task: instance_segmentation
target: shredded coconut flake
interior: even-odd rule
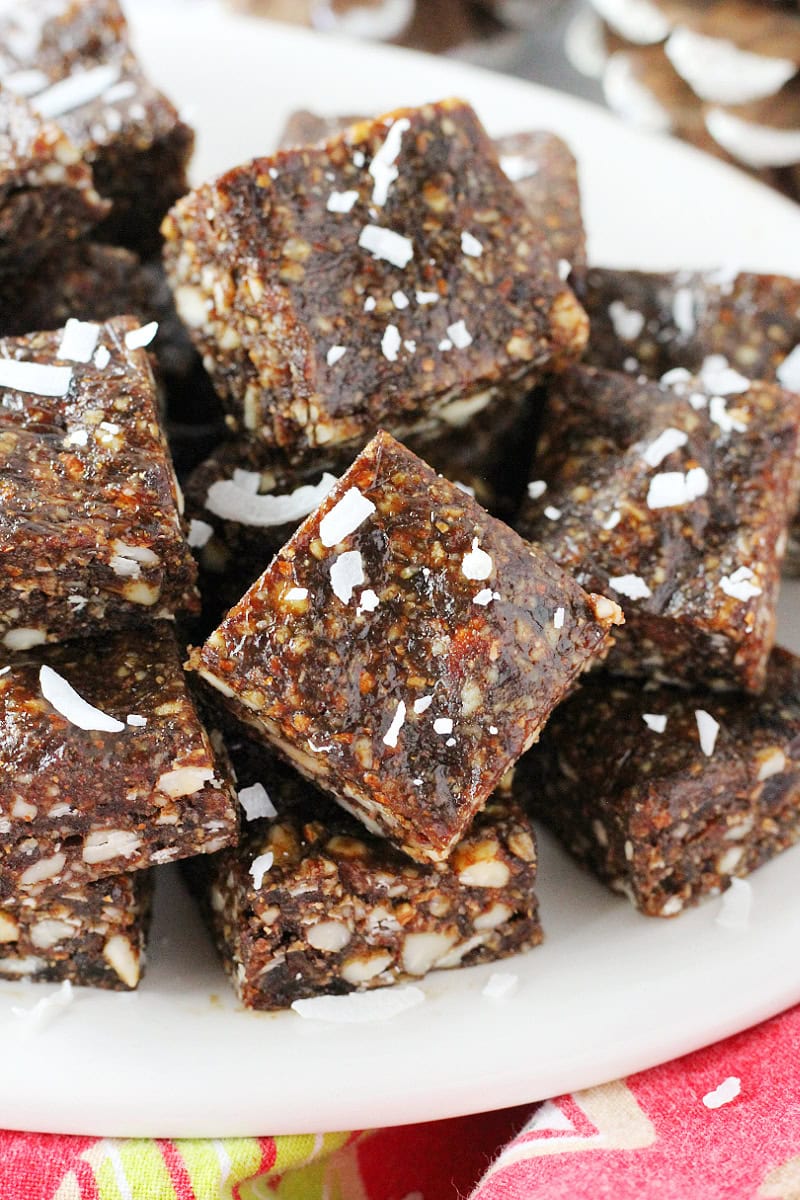
[[[667,456],[685,445],[688,440],[686,433],[673,427],[667,427],[645,450],[642,456],[645,462],[652,467],[658,467]]]
[[[612,531],[618,525],[621,520],[621,514],[619,510],[613,510],[602,524],[602,528],[607,531]]]
[[[556,629],[562,629],[565,621],[565,608],[561,606],[556,609],[553,619],[553,624]]]
[[[693,294],[690,288],[686,287],[677,288],[673,301],[672,311],[675,324],[680,332],[687,336],[691,336],[696,330],[696,325]]]
[[[423,714],[429,708],[433,701],[433,695],[425,695],[414,701],[413,707],[415,714]]]
[[[687,472],[664,472],[653,477],[650,483],[646,503],[651,510],[682,506],[703,496],[708,492],[709,480],[706,472],[702,467],[692,468]]]
[[[448,717],[442,717],[434,719],[433,727],[435,734],[443,736],[452,734],[453,726],[453,720]]]
[[[715,923],[724,928],[735,930],[743,930],[748,927],[753,895],[751,885],[745,880],[733,877],[729,886],[722,895],[720,909],[715,919]]]
[[[552,505],[548,505],[543,509],[544,516],[551,521],[556,521],[560,519],[562,515],[562,510]]]
[[[373,225],[367,225],[362,229],[359,239],[359,246],[372,254],[375,258],[386,261],[398,268],[405,268],[414,256],[413,242],[407,237],[385,228]]]
[[[342,192],[333,191],[329,196],[326,207],[328,212],[339,213],[349,213],[359,198],[359,194],[357,190],[349,190]]]
[[[393,362],[397,360],[401,344],[401,337],[398,328],[393,324],[388,324],[382,338],[381,345],[382,354],[388,361]]]
[[[402,310],[408,307],[410,302],[404,292],[400,290],[397,290],[392,293],[392,302],[395,308]]]
[[[660,734],[664,732],[666,728],[668,719],[666,715],[662,714],[653,714],[647,713],[643,715],[643,719],[648,728],[653,731]]]
[[[358,550],[343,552],[332,564],[330,570],[331,585],[335,595],[346,605],[350,602],[354,589],[365,581],[362,556]]]
[[[0,358],[0,388],[6,388],[26,393],[52,397],[62,397],[67,394],[72,378],[72,369],[68,367],[58,366]]]
[[[482,994],[491,999],[498,1000],[503,999],[512,993],[518,987],[518,978],[516,974],[496,972],[492,974],[482,990]]]
[[[362,494],[357,488],[351,487],[321,520],[319,530],[320,539],[325,547],[329,548],[338,544],[356,530],[376,509],[375,504]]]
[[[461,247],[462,251],[466,256],[473,257],[480,257],[483,253],[483,246],[479,240],[467,231],[463,231],[461,235]]]
[[[104,346],[99,346],[95,354],[93,360],[96,368],[102,370],[107,367],[111,359],[110,351]]]
[[[450,351],[453,347],[453,342],[448,338],[443,338],[438,344],[438,349],[443,352]]]
[[[750,581],[756,578],[750,567],[741,566],[731,576],[723,576],[719,585],[722,591],[730,597],[744,602],[762,594],[762,588]]]
[[[288,603],[303,601],[308,598],[309,593],[307,588],[294,586],[288,589],[284,598]]]
[[[259,781],[238,791],[238,799],[244,811],[246,820],[250,821],[260,818],[267,818],[274,819],[277,815],[277,811],[266,790]]]
[[[459,349],[464,349],[471,345],[473,340],[471,335],[467,329],[463,319],[451,324],[447,328],[447,333],[454,346]]]
[[[741,1094],[741,1080],[736,1077],[727,1077],[717,1088],[703,1096],[703,1103],[706,1108],[715,1109],[729,1103]]]
[[[376,307],[376,299],[372,296],[368,296],[364,302],[364,311],[369,312],[373,311]]]
[[[85,701],[65,679],[47,665],[40,667],[39,678],[42,695],[62,716],[75,726],[87,731],[120,732],[125,729],[124,723],[99,710]]]
[[[531,177],[539,172],[539,164],[520,155],[506,155],[500,157],[500,167],[509,180],[513,182],[518,182]]]
[[[357,609],[357,613],[368,612],[374,611],[379,605],[380,601],[378,595],[371,589],[367,589],[361,592]]]
[[[192,518],[190,521],[188,535],[187,539],[188,545],[192,548],[200,549],[206,545],[212,536],[214,531],[212,526],[208,523],[200,519]]]
[[[727,359],[722,355],[716,354],[705,357],[697,376],[705,390],[709,393],[725,396],[744,393],[751,387],[751,381],[730,366]]]
[[[395,164],[400,152],[403,133],[410,129],[410,122],[404,118],[393,122],[382,145],[373,157],[368,170],[374,181],[372,203],[380,208],[385,204],[391,187],[398,177],[399,171]]]
[[[633,574],[629,574],[618,577],[611,577],[608,582],[612,590],[633,600],[649,598],[652,594],[651,590],[640,576]]]
[[[572,264],[567,260],[563,258],[559,258],[557,265],[557,268],[559,279],[563,282],[567,281],[572,270]]]
[[[468,579],[475,581],[481,581],[489,578],[493,567],[493,561],[490,555],[479,547],[477,536],[472,541],[472,549],[463,556],[461,569],[464,576]]]
[[[438,292],[432,291],[417,290],[415,293],[415,298],[418,304],[422,306],[433,304],[438,302],[439,298]]]
[[[270,527],[300,521],[311,512],[323,501],[337,481],[335,476],[326,472],[317,485],[303,485],[288,494],[257,494],[260,478],[258,473],[237,470],[231,480],[219,480],[211,485],[206,496],[205,508],[213,515],[245,525],[259,527]]]
[[[274,852],[268,851],[256,857],[249,868],[249,873],[252,877],[255,890],[260,890],[262,886],[264,876],[271,868],[274,862]]]
[[[527,488],[528,495],[531,499],[535,500],[541,497],[547,490],[548,484],[543,480],[535,480],[528,483]]]
[[[98,98],[119,79],[120,69],[119,65],[102,65],[87,71],[76,72],[59,81],[36,96],[33,102],[39,113],[47,119],[64,115]]]
[[[383,737],[383,743],[392,748],[397,747],[399,733],[405,723],[406,715],[406,706],[403,700],[398,702],[396,710],[389,727]]]
[[[346,995],[324,995],[292,1002],[292,1010],[302,1018],[326,1021],[337,1024],[363,1023],[390,1019],[422,1003],[425,999],[425,994],[420,988],[412,986],[400,987],[395,986]]]
[[[718,722],[706,710],[695,710],[695,716],[701,748],[704,755],[709,757],[713,755],[720,726]]]
[[[776,370],[776,377],[781,386],[789,390],[800,392],[800,344],[789,353]]]
[[[330,366],[336,365],[347,352],[347,347],[339,345],[334,345],[328,349],[326,357],[327,364]]]
[[[489,588],[485,588],[478,592],[473,598],[473,603],[482,606],[486,606],[494,600],[500,599],[499,593],[493,591]]]
[[[725,399],[721,396],[715,395],[709,399],[709,419],[714,423],[725,433],[737,432],[742,433],[746,432],[748,427],[745,423],[736,419],[728,412]]]
[[[140,349],[149,345],[153,340],[158,330],[158,322],[152,321],[145,325],[130,331],[125,336],[125,345],[130,350]]]
[[[68,980],[64,980],[56,990],[47,995],[42,997],[30,1008],[12,1006],[11,1011],[15,1018],[24,1023],[23,1027],[26,1035],[36,1033],[56,1018],[58,1014],[70,1005],[74,998],[73,984]]]
[[[59,348],[57,352],[57,357],[63,360],[84,363],[88,363],[94,354],[100,331],[100,327],[94,323],[81,321],[74,318],[69,318],[66,323]]]
[[[637,310],[630,309],[620,300],[615,300],[608,307],[608,312],[616,336],[622,341],[630,342],[638,338],[644,327],[645,319],[643,314]]]
[[[660,383],[665,386],[673,388],[683,385],[691,381],[692,376],[686,368],[677,367],[669,370],[660,377]]]

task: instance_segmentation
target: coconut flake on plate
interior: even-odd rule
[[[360,1023],[387,1020],[417,1006],[425,1000],[425,992],[413,985],[385,988],[377,988],[366,992],[343,995],[325,995],[294,1001],[291,1009],[302,1018],[342,1024]]]
[[[504,999],[517,989],[519,980],[516,974],[505,972],[496,972],[491,974],[489,979],[482,989],[482,995],[494,1000]]]
[[[715,923],[723,928],[741,931],[748,928],[753,896],[752,887],[748,881],[733,877],[727,889],[723,892],[719,910],[715,919]]]

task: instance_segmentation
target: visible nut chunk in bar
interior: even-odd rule
[[[299,776],[240,744],[229,743],[240,789],[246,799],[255,786],[265,784],[278,816],[246,821],[238,847],[186,864],[230,978],[242,1002],[252,1008],[279,1009],[312,995],[366,990],[425,975],[428,971],[493,961],[537,945],[542,937],[535,894],[536,853],[533,829],[521,803],[509,797],[510,783],[496,792],[446,863],[418,864],[366,830]]]
[[[31,269],[49,252],[64,246],[84,234],[107,214],[109,206],[96,191],[90,169],[81,160],[80,150],[56,123],[44,120],[25,100],[0,87],[0,279],[13,278],[19,287],[18,272]]]
[[[800,839],[800,660],[784,650],[772,652],[763,695],[749,698],[655,687],[643,688],[635,682],[594,677],[554,715],[540,742],[518,765],[514,783],[533,799],[533,814],[542,818],[579,860],[648,915],[669,916],[726,886],[732,877],[742,877]]]
[[[767,661],[774,640],[777,591],[788,522],[797,502],[799,396],[771,385],[741,381],[741,388],[726,397],[704,391],[701,381],[689,379],[672,388],[582,366],[571,370],[552,385],[528,497],[518,523],[520,530],[588,589],[616,594],[625,607],[626,624],[608,662],[611,671],[756,692],[763,686]]]
[[[323,146],[287,150],[235,169],[183,197],[164,222],[166,264],[180,314],[189,327],[227,409],[231,425],[298,460],[315,449],[341,443],[360,445],[382,424],[400,433],[445,420],[449,404],[521,398],[536,380],[579,355],[588,336],[585,314],[560,276],[547,243],[526,214],[523,203],[499,166],[492,145],[471,109],[460,101],[447,101],[357,124]]]
[[[445,859],[516,758],[535,740],[548,717],[581,672],[607,651],[610,626],[622,620],[619,606],[603,597],[587,596],[570,577],[383,432],[376,437],[190,662],[225,697],[236,714],[257,728],[284,755],[372,829],[386,835],[415,859]],[[561,626],[553,623],[558,609],[565,615]]]
[[[153,333],[126,316],[102,324],[71,322],[62,330],[0,341],[0,643],[10,651],[196,609],[195,564],[184,540],[178,508],[181,498],[157,416],[155,385],[146,350],[137,347]]]
[[[37,897],[17,897],[0,902],[0,978],[55,982],[67,980],[76,985],[129,991],[137,987],[144,971],[145,951],[153,888],[153,872],[137,871],[67,888],[56,894]]]
[[[147,629],[123,632],[18,654],[6,660],[0,678],[0,905],[19,892],[32,896],[59,893],[93,879],[222,848],[236,837],[237,813],[224,761],[218,761],[188,693],[175,637],[168,623],[160,622]]]

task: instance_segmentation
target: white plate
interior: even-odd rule
[[[0,995],[0,1027],[4,1036],[0,1121],[2,1127],[107,1135],[216,1136],[342,1129],[433,1119],[527,1101],[587,1086],[655,1064],[737,1031],[800,1000],[800,899],[796,893],[800,846],[755,874],[752,920],[747,931],[729,932],[714,923],[721,903],[715,899],[674,921],[647,920],[582,874],[543,837],[539,889],[547,940],[543,947],[498,968],[518,975],[518,990],[501,1002],[481,995],[492,966],[434,974],[422,983],[426,1002],[387,1023],[341,1027],[303,1020],[291,1012],[273,1015],[246,1013],[237,1004],[189,902],[168,870],[158,900],[150,967],[138,995],[83,992],[49,1026],[27,1038],[11,1006],[32,1005],[48,988],[6,983]],[[377,111],[457,92],[472,101],[493,132],[549,127],[566,136],[580,158],[593,260],[632,265],[710,265],[724,261],[800,274],[800,211],[734,172],[683,146],[633,133],[599,110],[535,87],[450,62],[330,40],[227,16],[198,1],[133,8],[138,44],[152,75],[185,107],[200,130],[197,178],[271,148],[286,112],[301,105],[324,111]],[[799,593],[785,590],[782,640],[800,650],[800,625],[790,626]]]

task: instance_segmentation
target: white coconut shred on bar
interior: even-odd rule
[[[44,665],[40,669],[39,678],[42,695],[64,718],[77,727],[86,731],[121,732],[126,728],[124,723],[94,707],[81,697],[69,682],[48,666]]]

